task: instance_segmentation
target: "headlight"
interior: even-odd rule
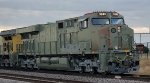
[[[116,12],[113,12],[112,15],[114,16],[118,16],[120,14]]]
[[[100,16],[106,16],[106,13],[100,12],[102,13],[99,13]]]
[[[136,45],[134,45],[133,48],[136,49]]]
[[[132,54],[130,51],[129,55],[131,56]]]
[[[118,50],[118,46],[113,47],[117,50]]]
[[[121,32],[121,27],[118,27],[118,32]]]

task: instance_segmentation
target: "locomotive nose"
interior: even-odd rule
[[[112,43],[112,47],[115,48],[122,50],[124,50],[129,49],[127,50],[132,49],[133,41],[132,42],[133,38],[133,33],[132,35],[133,31],[133,30],[129,28],[126,27],[128,26],[115,26],[111,28],[110,29],[110,38]]]
[[[118,48],[119,44],[118,43],[122,40],[118,40],[120,39],[119,36],[121,36],[121,28],[123,27],[119,26],[105,26],[107,27],[103,27],[99,29],[99,31],[100,41],[104,43],[106,47],[107,46],[109,48],[115,48],[117,46]]]

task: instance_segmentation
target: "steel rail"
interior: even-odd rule
[[[29,72],[33,73],[32,72],[36,73],[40,73],[55,74],[67,75],[74,76],[79,76],[97,78],[106,78],[115,79],[130,80],[134,80],[141,81],[150,82],[150,75],[145,75],[131,74],[125,74],[117,75],[109,74],[107,75],[98,73],[94,74],[86,73],[82,73],[82,74],[78,72],[64,71],[50,70],[37,70],[39,71],[28,70],[14,69],[4,69],[6,70],[10,70],[15,71],[13,70],[18,71]],[[45,78],[48,79],[52,79],[50,78]],[[39,78],[41,77],[37,77],[35,78]],[[2,73],[0,73],[0,74],[4,74]],[[56,79],[59,80],[61,79]],[[75,83],[77,82],[76,80]],[[66,81],[68,81],[67,79]]]
[[[12,74],[0,73],[0,78],[9,79],[21,81],[35,83],[88,83],[86,82],[77,81],[67,80],[58,79],[50,78],[46,78],[40,77],[30,76],[24,75]]]

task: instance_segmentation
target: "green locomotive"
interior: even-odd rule
[[[96,12],[88,13],[82,16],[56,21],[55,23],[39,24],[27,27],[19,28],[0,32],[1,39],[0,42],[0,67],[19,67],[28,68],[35,69],[33,68],[46,69],[62,70],[71,71],[88,72],[92,73],[96,72],[103,73],[111,73],[115,74],[128,73],[132,73],[138,71],[139,67],[139,56],[133,47],[134,45],[134,36],[133,30],[126,25],[123,16],[116,12],[111,12],[104,11],[100,12]]]

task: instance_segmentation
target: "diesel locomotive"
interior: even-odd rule
[[[2,31],[0,34],[0,67],[15,67],[35,69],[62,70],[71,71],[86,72],[95,73],[93,72],[104,73],[110,73],[117,74],[132,73],[137,72],[139,68],[139,56],[134,47],[134,34],[133,30],[126,25],[125,21],[123,16],[117,12],[107,11],[96,12],[88,13],[82,16],[67,19],[63,20],[59,20],[53,23],[41,24],[34,25],[10,30]]]

